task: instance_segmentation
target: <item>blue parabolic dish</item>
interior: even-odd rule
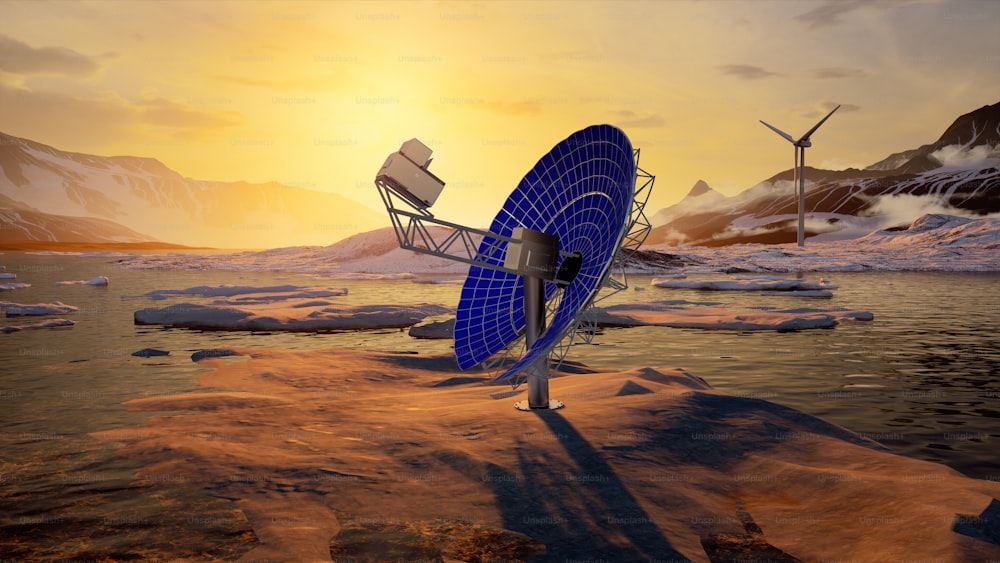
[[[595,125],[574,133],[541,158],[519,183],[492,222],[489,232],[509,237],[515,227],[523,227],[558,236],[560,252],[581,252],[582,265],[578,275],[564,290],[559,306],[542,335],[520,360],[496,379],[506,379],[542,355],[546,355],[576,325],[579,314],[595,297],[621,243],[631,212],[636,174],[636,165],[631,144],[625,133],[612,125]],[[473,264],[463,285],[454,332],[456,359],[463,370],[479,364],[515,340],[524,329],[523,282],[520,276]],[[501,266],[504,262],[508,244],[491,237],[484,237],[478,252],[485,263]],[[545,282],[545,295],[547,302],[556,290],[555,283]]]

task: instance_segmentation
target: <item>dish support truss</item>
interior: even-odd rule
[[[381,178],[376,178],[375,183],[391,220],[400,248],[517,275],[518,271],[484,261],[479,252],[479,240],[485,236],[493,237],[496,244],[521,242],[513,238],[439,219],[426,209],[415,207],[396,192],[393,186]],[[652,227],[644,211],[656,177],[639,167],[640,149],[634,149],[635,174],[633,185],[633,198],[629,220],[624,228],[619,247],[597,290],[588,303],[578,313],[573,325],[549,354],[550,369],[560,369],[571,347],[580,344],[591,344],[597,333],[597,326],[590,313],[596,304],[628,287],[626,267],[628,261],[644,242]],[[503,368],[525,353],[525,337],[524,332],[481,366],[495,377],[503,372]],[[557,288],[554,296],[547,301],[545,314],[546,325],[558,309],[563,289]],[[511,381],[512,390],[517,390],[527,379],[523,372]],[[448,234],[436,237],[429,229],[433,225],[451,230]],[[560,255],[569,257],[570,253],[560,251]]]

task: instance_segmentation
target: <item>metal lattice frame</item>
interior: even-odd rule
[[[491,251],[502,243],[521,242],[517,239],[439,219],[425,209],[415,209],[396,193],[397,188],[379,178],[375,182],[391,220],[400,248],[517,275],[519,271],[484,261],[479,250],[479,243],[473,237],[493,237],[494,243],[486,249]],[[428,224],[449,229],[453,231],[438,242],[433,234],[429,231]],[[402,201],[406,208],[397,206],[397,200]],[[561,256],[570,256],[568,252],[560,252]]]

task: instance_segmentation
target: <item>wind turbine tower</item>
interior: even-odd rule
[[[812,146],[810,137],[841,105],[837,106],[797,140],[788,134],[761,120],[761,123],[794,145],[795,164],[793,168],[793,186],[798,186],[797,198],[798,202],[798,224],[797,243],[800,247],[804,246],[804,230],[805,208],[804,198],[805,184],[805,168],[804,159],[805,149]]]

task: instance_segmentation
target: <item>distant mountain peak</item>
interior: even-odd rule
[[[686,197],[697,197],[709,192],[715,192],[703,179],[699,179],[694,185],[687,195]]]
[[[943,163],[933,154],[946,147],[957,146],[967,150],[979,146],[1000,146],[1000,102],[993,104],[984,106],[957,118],[934,143],[922,145],[918,148],[895,153],[882,160],[867,167],[866,171],[890,171],[898,173],[920,173],[938,168]]]

